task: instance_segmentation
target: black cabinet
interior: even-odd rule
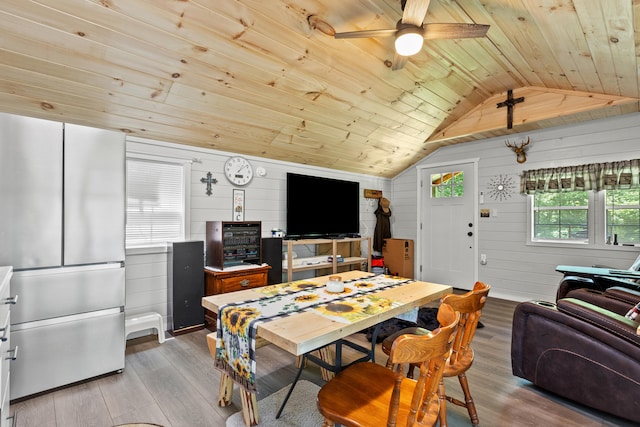
[[[206,221],[206,238],[207,266],[223,269],[227,267],[239,265],[246,263],[255,264],[261,264],[262,260],[261,241],[261,222],[240,222]]]
[[[174,333],[183,333],[192,330],[199,329],[204,326],[204,310],[202,306],[202,299],[204,295],[204,241],[187,241],[185,242],[174,242],[169,249],[168,269],[169,295],[169,309],[172,319]]]

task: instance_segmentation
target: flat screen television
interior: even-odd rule
[[[354,237],[359,236],[359,201],[360,191],[358,182],[349,181],[290,173],[287,173],[287,191],[286,232],[287,238],[325,238]]]

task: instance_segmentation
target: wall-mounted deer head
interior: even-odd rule
[[[516,159],[518,163],[522,163],[526,162],[526,149],[525,147],[530,144],[530,138],[528,137],[526,142],[523,142],[518,145],[519,144],[512,144],[507,140],[505,143],[506,146],[516,153]]]

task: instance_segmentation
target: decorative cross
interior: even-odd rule
[[[513,124],[513,111],[515,104],[524,102],[525,97],[513,98],[513,92],[510,88],[508,91],[507,99],[504,101],[497,104],[497,108],[507,107],[507,128],[512,130]]]
[[[207,188],[206,193],[209,197],[212,193],[211,185],[217,183],[217,179],[213,178],[211,172],[207,172],[206,178],[201,178],[201,182],[207,184]]]

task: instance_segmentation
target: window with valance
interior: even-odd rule
[[[533,243],[546,242],[559,242],[598,245],[640,245],[640,159],[589,164],[524,171],[521,176],[521,194],[530,195],[530,228],[528,234],[528,241]]]
[[[551,168],[524,171],[521,176],[521,194],[529,194],[552,192],[585,191],[592,190],[598,191],[640,188],[640,159],[630,160]]]

